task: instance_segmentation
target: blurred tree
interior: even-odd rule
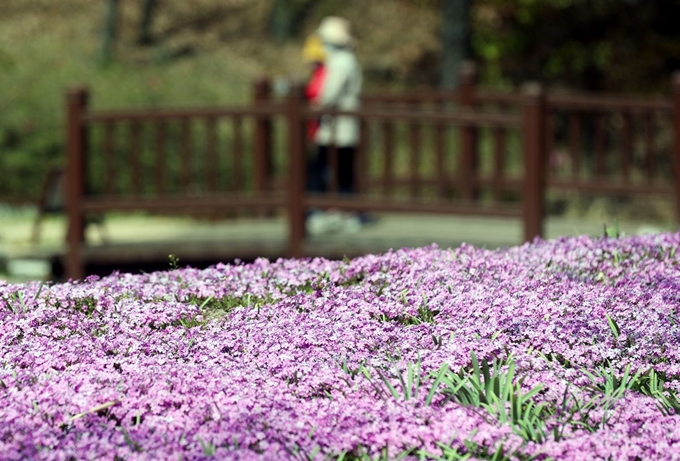
[[[680,0],[476,0],[473,12],[473,39],[474,49],[484,62],[487,72],[491,68],[492,80],[506,78],[515,84],[528,79],[540,79],[550,84],[558,84],[588,90],[627,91],[647,92],[652,91],[667,91],[669,74],[680,67],[680,28],[677,23],[680,16]]]
[[[105,11],[102,46],[102,62],[105,64],[111,63],[114,58],[114,52],[115,42],[117,34],[118,12],[119,0],[105,0]]]
[[[271,37],[279,42],[283,42],[293,38],[298,27],[304,20],[307,16],[314,2],[313,0],[272,0],[272,5],[269,13],[268,22],[268,32]]]
[[[457,86],[460,69],[462,62],[472,57],[470,18],[471,4],[472,0],[441,0],[441,86],[445,88],[453,88]]]
[[[151,31],[151,27],[158,3],[157,0],[143,0],[142,7],[142,13],[138,31],[137,42],[140,45],[148,45],[153,43],[153,39]]]
[[[293,31],[293,0],[273,0],[273,3],[269,17],[269,25],[268,25],[270,36],[279,42],[282,42],[289,39],[292,35]]]

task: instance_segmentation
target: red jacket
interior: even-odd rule
[[[310,78],[310,79],[305,87],[305,95],[309,103],[313,103],[317,101],[320,95],[326,75],[326,67],[322,64],[318,64],[314,69]],[[316,120],[310,120],[307,125],[307,135],[310,140],[314,140],[317,131],[319,127],[319,122]]]

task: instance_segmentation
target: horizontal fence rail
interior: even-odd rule
[[[365,212],[437,213],[511,217],[523,220],[525,241],[542,235],[546,192],[571,191],[625,196],[659,195],[674,199],[680,216],[680,75],[674,75],[672,98],[624,98],[618,95],[549,93],[537,84],[527,84],[518,92],[491,91],[477,88],[475,66],[465,65],[456,91],[424,90],[366,93],[362,98],[362,108],[352,112],[309,109],[300,87],[294,86],[286,99],[275,99],[266,78],[255,83],[252,103],[245,107],[189,108],[142,110],[91,111],[88,106],[89,93],[84,89],[72,90],[67,97],[67,158],[65,197],[69,221],[68,250],[64,261],[68,278],[83,278],[86,251],[84,233],[86,214],[138,211],[174,214],[201,214],[226,217],[241,212],[267,217],[278,210],[288,215],[288,256],[304,255],[306,213],[313,208]],[[360,126],[360,139],[353,165],[356,189],[352,195],[340,194],[339,147],[329,146],[329,178],[327,192],[313,193],[306,190],[307,168],[313,145],[306,131],[306,123],[321,118],[352,117]]]

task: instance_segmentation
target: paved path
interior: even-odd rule
[[[246,257],[259,254],[270,257],[282,256],[285,252],[287,228],[285,218],[279,217],[264,219],[244,218],[214,222],[185,218],[132,215],[114,216],[107,217],[104,229],[107,240],[103,241],[101,229],[96,226],[89,227],[87,233],[91,246],[90,255],[103,261],[166,261],[168,253],[192,255],[199,259]],[[344,254],[352,255],[383,252],[391,248],[416,247],[436,243],[442,247],[455,247],[464,242],[490,248],[516,245],[522,243],[521,221],[499,218],[390,214],[379,215],[377,222],[353,234],[340,233],[309,238],[306,247],[306,253],[340,257]],[[40,244],[34,245],[29,242],[32,223],[29,217],[4,220],[0,223],[0,260],[15,261],[38,260],[57,256],[64,253],[65,220],[61,217],[50,217],[43,223]],[[546,237],[586,235],[599,236],[603,235],[603,223],[553,218],[546,221]],[[673,230],[637,223],[620,223],[619,230],[629,235],[652,230]]]

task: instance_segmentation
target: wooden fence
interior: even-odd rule
[[[674,74],[672,97],[665,99],[637,99],[618,96],[546,93],[540,84],[528,83],[517,93],[487,91],[477,88],[474,68],[466,67],[457,92],[425,91],[365,94],[362,109],[352,112],[310,110],[297,86],[283,102],[272,98],[267,80],[255,83],[253,104],[240,108],[180,109],[117,111],[91,111],[88,106],[89,93],[81,87],[67,93],[67,159],[66,202],[69,223],[68,246],[65,263],[67,277],[76,279],[84,277],[85,221],[87,214],[135,210],[166,213],[217,213],[244,209],[263,215],[285,210],[289,225],[288,256],[305,255],[305,212],[310,208],[333,208],[350,211],[440,213],[515,217],[523,221],[525,240],[542,235],[546,192],[553,189],[624,195],[657,194],[674,200],[680,216],[680,100],[680,74]],[[362,129],[355,167],[359,191],[351,196],[339,195],[337,175],[331,179],[329,193],[312,194],[305,191],[307,147],[305,122],[323,115],[347,115],[359,118]],[[331,148],[329,164],[337,173],[337,149]],[[178,148],[170,152],[168,139],[175,139]]]

